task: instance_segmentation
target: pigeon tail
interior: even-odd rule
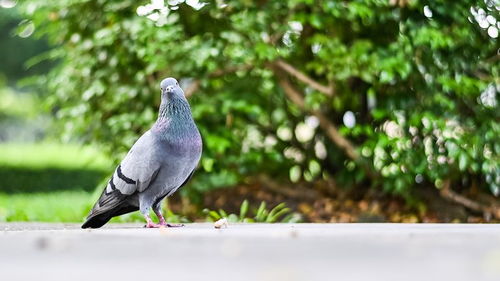
[[[86,228],[99,228],[101,227],[109,221],[113,217],[132,212],[136,211],[139,209],[138,207],[126,204],[122,204],[116,208],[113,209],[103,213],[95,214],[90,214],[89,216],[81,227],[81,228],[85,229]]]
[[[84,229],[89,228],[99,228],[101,227],[109,221],[112,217],[106,214],[101,214],[96,216],[87,218],[87,219],[83,225],[80,227]]]
[[[102,226],[109,221],[112,217],[120,215],[138,210],[138,207],[131,204],[127,201],[129,196],[122,194],[115,186],[113,176],[110,180],[107,187],[103,191],[101,195],[96,203],[90,212],[85,222],[82,226],[82,228],[98,228]],[[119,165],[115,172],[119,177],[126,178],[121,172],[121,165]],[[108,194],[108,186],[111,190]]]

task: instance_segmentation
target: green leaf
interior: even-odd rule
[[[219,211],[220,217],[224,218],[225,216],[227,219],[228,216],[226,212],[222,209],[219,209]]]
[[[459,156],[459,168],[461,171],[465,171],[468,165],[468,157],[466,153],[462,152]]]
[[[255,220],[258,222],[262,222],[264,221],[267,214],[266,207],[266,203],[262,201],[256,213]]]
[[[241,222],[245,217],[247,213],[249,206],[248,200],[245,199],[241,205],[240,208],[240,213],[239,218]]]

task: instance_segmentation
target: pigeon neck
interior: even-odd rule
[[[190,107],[187,101],[184,97],[169,97],[169,99],[163,99],[160,108],[158,118],[152,129],[153,133],[163,140],[176,141],[192,137],[197,131],[196,126],[192,117]]]
[[[178,117],[184,118],[191,117],[191,112],[189,104],[185,98],[183,97],[172,96],[168,98],[162,99],[159,111],[158,121]]]

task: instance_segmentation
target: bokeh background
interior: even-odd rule
[[[467,1],[378,0],[336,1],[331,0],[187,1],[84,0],[34,1],[0,0],[0,221],[49,221],[82,222],[114,168],[135,141],[155,121],[159,104],[159,82],[168,75],[178,78],[192,106],[193,114],[204,139],[204,151],[200,166],[192,181],[166,203],[165,211],[170,221],[201,221],[229,217],[230,221],[307,222],[500,222],[500,112],[498,107],[500,51],[498,42],[500,5],[498,0]],[[129,214],[113,221],[143,221],[137,214]]]

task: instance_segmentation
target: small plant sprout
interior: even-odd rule
[[[248,216],[250,207],[248,200],[244,200],[241,205],[239,214],[229,214],[225,211],[221,209],[215,211],[206,209],[202,211],[206,214],[208,221],[219,223],[218,222],[225,218],[228,223],[236,223],[240,222],[247,223],[253,223],[257,222],[262,223],[275,223],[279,222],[284,223],[294,223],[302,221],[299,213],[291,213],[291,209],[287,207],[285,203],[280,203],[270,210],[266,209],[266,202],[261,202],[258,208],[250,211],[253,215]]]

